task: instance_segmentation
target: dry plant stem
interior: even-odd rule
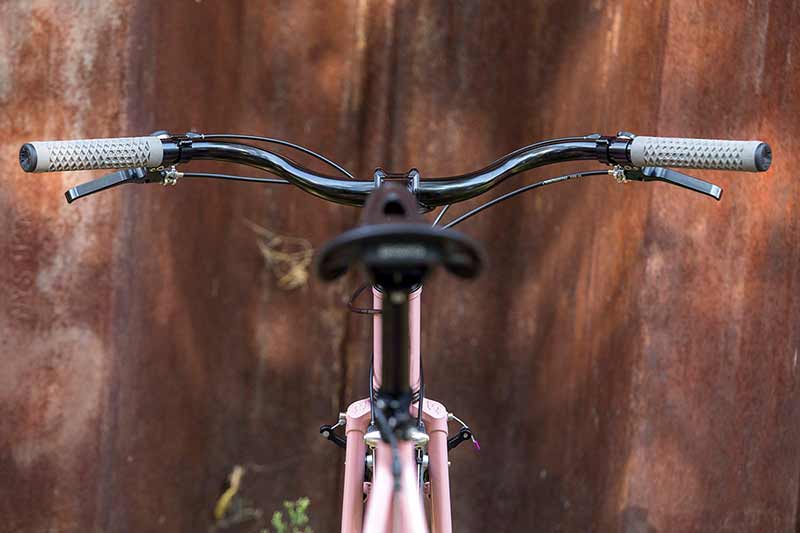
[[[305,286],[308,282],[309,270],[313,257],[314,250],[310,242],[303,238],[280,235],[250,221],[244,221],[260,238],[257,244],[268,265],[278,281],[279,287],[286,290],[291,290]]]

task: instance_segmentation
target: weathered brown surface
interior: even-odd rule
[[[245,220],[319,244],[356,222],[356,210],[326,204],[291,189],[193,182],[168,190],[156,186],[123,188],[67,206],[60,193],[86,174],[24,176],[16,165],[16,150],[23,140],[145,133],[155,129],[252,132],[286,138],[317,148],[367,178],[376,165],[400,172],[416,165],[425,177],[467,171],[534,139],[624,128],[646,134],[766,138],[775,148],[776,164],[767,176],[696,172],[726,187],[721,204],[662,184],[619,186],[603,178],[572,183],[508,202],[461,227],[487,244],[491,265],[483,279],[470,285],[438,276],[425,290],[423,345],[428,392],[471,423],[484,449],[478,456],[461,447],[453,455],[454,520],[458,531],[795,531],[800,474],[797,379],[800,226],[794,219],[800,100],[800,6],[788,0],[750,3],[668,2],[168,2],[13,0],[0,3],[0,229],[0,347],[0,531],[205,531],[221,483],[234,463],[264,465],[248,482],[249,495],[269,512],[285,498],[310,495],[316,532],[337,529],[342,454],[317,436],[316,427],[365,392],[369,320],[347,314],[342,304],[358,279],[286,293],[266,270]]]

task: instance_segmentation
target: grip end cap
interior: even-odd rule
[[[77,188],[71,188],[64,193],[67,203],[71,203],[70,204],[76,200],[80,197],[80,193],[78,192]]]
[[[38,162],[38,158],[36,149],[32,143],[26,143],[20,148],[19,157],[20,167],[26,172],[35,172]]]
[[[755,152],[754,159],[756,169],[761,172],[768,170],[772,162],[772,151],[770,145],[763,142],[758,145]]]

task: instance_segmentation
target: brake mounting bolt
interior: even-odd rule
[[[179,179],[179,178],[183,177],[183,173],[177,171],[176,166],[172,166],[167,169],[161,171],[162,179],[162,185],[176,185]]]
[[[614,178],[617,183],[627,183],[628,181],[627,177],[625,173],[625,168],[619,165],[615,165],[613,168],[608,171],[610,175]]]

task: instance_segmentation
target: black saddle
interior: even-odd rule
[[[457,232],[431,226],[419,215],[417,202],[405,187],[388,182],[375,191],[365,204],[362,225],[335,238],[324,245],[317,256],[316,270],[322,280],[331,281],[343,275],[354,264],[363,264],[378,285],[410,286],[417,285],[436,265],[442,265],[451,273],[464,278],[473,278],[480,273],[483,262],[483,253],[479,245],[469,238]]]

